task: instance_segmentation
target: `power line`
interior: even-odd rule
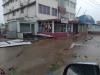
[[[100,5],[100,2],[98,2],[95,0],[95,3],[96,5]],[[94,3],[93,1],[90,2]]]
[[[83,3],[88,4],[93,7],[95,7],[99,4],[95,4],[97,3],[90,1],[92,0],[82,0],[82,2],[85,2]]]
[[[96,7],[94,4],[87,0],[88,1],[84,0],[82,1],[88,4],[93,7]]]
[[[76,17],[78,15],[82,7],[81,6],[76,14]]]
[[[86,0],[89,2],[93,5],[96,5],[95,2],[90,1],[92,0]]]
[[[86,0],[89,2],[93,5],[96,6],[100,5],[100,4],[97,4],[97,3],[90,0]]]
[[[87,1],[83,0],[82,3],[84,2],[84,5],[87,6],[88,4],[92,8],[89,8],[90,9],[96,10],[94,8],[97,8],[97,6],[92,3],[90,3],[88,0]],[[88,2],[87,1],[88,1]],[[82,7],[82,6],[81,7]],[[97,10],[98,11],[98,10]]]
[[[100,11],[96,9],[97,7],[97,5],[96,4],[92,4],[94,3],[89,0],[85,1],[86,0],[82,0],[81,3],[84,3],[85,6],[89,6],[88,5],[90,6],[86,8],[85,7],[83,13],[86,13],[88,10],[91,11],[89,10],[96,11],[100,12]],[[81,4],[80,7],[83,7]],[[90,8],[89,9],[89,7],[90,7]],[[77,11],[78,13],[78,10]]]

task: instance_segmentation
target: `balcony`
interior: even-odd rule
[[[3,6],[4,6],[10,2],[12,0],[7,0],[3,2]]]
[[[21,6],[17,8],[12,10],[13,11],[10,11],[6,13],[3,14],[6,15],[19,10],[23,8],[28,7],[36,3],[36,1],[32,1],[34,2],[29,3],[25,5],[26,4],[22,5],[24,4],[19,5]]]

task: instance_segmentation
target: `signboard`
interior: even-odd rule
[[[68,19],[64,17],[61,17],[61,23],[68,23]]]

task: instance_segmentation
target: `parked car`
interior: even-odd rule
[[[98,64],[97,63],[83,62],[77,62],[75,63],[69,64],[64,70],[63,75],[100,75],[100,69]]]

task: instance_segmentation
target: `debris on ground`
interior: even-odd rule
[[[65,51],[64,49],[69,49],[70,45],[72,44],[72,40],[70,39],[65,38],[63,39],[55,39],[51,38],[53,39],[46,39],[40,40],[34,43],[33,41],[32,43],[29,47],[27,46],[21,54],[21,57],[19,53],[19,55],[17,55],[19,59],[18,62],[19,60],[18,64],[15,65],[17,65],[19,69],[18,70],[19,73],[17,74],[22,75],[20,74],[25,75],[23,74],[27,75],[27,74],[27,73],[31,73],[32,74],[28,74],[29,75],[32,75],[33,74],[33,70],[34,70],[34,74],[39,75],[38,72],[39,71],[41,75],[43,75],[45,72],[46,70],[46,72],[51,71],[55,71],[60,68],[65,64],[67,60],[65,59],[69,59],[69,55],[71,55],[66,52],[68,52],[67,50]],[[40,59],[38,60],[43,62],[39,62],[35,60],[38,59]],[[42,67],[40,66],[45,65]],[[39,70],[40,68],[40,72]],[[41,60],[42,59],[44,60]]]
[[[85,55],[84,58],[88,58],[89,57]]]
[[[0,48],[7,47],[17,46],[26,45],[30,45],[31,43],[32,42],[25,41],[18,39],[14,40],[9,40],[0,42]]]

